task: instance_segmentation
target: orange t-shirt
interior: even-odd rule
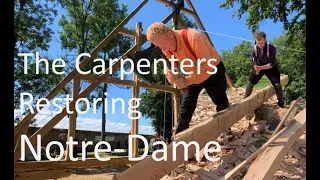
[[[193,51],[197,57],[194,57],[187,47],[181,34],[182,30],[173,30],[175,34],[177,41],[177,47],[176,51],[172,53],[175,59],[177,59],[181,67],[181,63],[185,58],[192,60],[192,64],[189,60],[183,62],[183,68],[186,72],[190,72],[192,74],[187,74],[185,78],[186,78],[190,84],[199,84],[205,81],[211,76],[210,72],[216,72],[216,69],[212,66],[217,66],[220,61],[220,57],[216,50],[210,43],[202,34],[197,31],[192,29],[188,29],[187,35],[190,46]],[[164,55],[169,59],[171,59],[171,53],[163,51]],[[175,80],[168,78],[167,74],[165,75],[170,83],[173,83]],[[211,60],[208,64],[208,59],[214,59],[216,60]],[[206,60],[199,61],[204,58]],[[174,66],[176,69],[177,67],[175,64]]]

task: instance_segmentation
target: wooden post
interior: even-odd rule
[[[69,115],[69,124],[68,131],[67,142],[69,139],[69,137],[72,137],[74,141],[75,137],[76,125],[77,112],[76,109],[75,104],[71,107],[71,112],[72,110],[73,114]],[[79,92],[80,86],[80,80],[78,76],[76,76],[73,81],[73,100],[77,101]],[[70,157],[71,154],[70,153],[69,146],[71,145],[67,144],[66,149],[65,160],[71,160]],[[74,152],[74,149],[73,150]]]
[[[173,97],[172,99],[173,103],[174,122],[173,127],[175,132],[177,129],[178,119],[179,115],[180,101],[180,91],[176,91],[178,92],[172,93]],[[175,6],[173,9],[173,15],[172,22],[173,24],[172,29],[174,29],[175,30],[178,25],[178,17],[179,17],[177,13],[176,14]],[[171,134],[173,135],[172,139],[175,139],[175,133]],[[173,83],[174,88],[177,88],[175,83],[174,85]]]
[[[141,47],[141,39],[142,23],[140,22],[136,24],[136,35],[135,42],[137,46],[136,51],[139,51]],[[135,73],[133,76],[134,85],[132,89],[132,98],[138,98],[139,96],[139,79],[137,75]],[[136,119],[137,115],[137,113],[133,113],[131,117],[135,117],[132,120],[131,134],[135,134],[134,135],[138,134],[138,119]],[[132,156],[134,157],[138,157],[139,155],[138,150],[139,146],[138,139],[134,138],[133,137]],[[132,105],[134,107],[137,105],[136,101],[134,101],[133,100]],[[134,108],[131,110],[136,112],[137,108]]]

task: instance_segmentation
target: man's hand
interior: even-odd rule
[[[260,70],[262,70],[261,66],[259,66],[255,65],[254,68],[257,75],[259,74]]]
[[[167,68],[166,72],[167,70],[167,75],[168,79],[172,80],[173,81],[177,80],[179,77],[179,75],[177,74],[173,74],[171,70],[168,68]]]
[[[175,80],[175,83],[178,89],[183,89],[189,85],[189,84],[188,80],[184,77],[180,77],[179,79]]]

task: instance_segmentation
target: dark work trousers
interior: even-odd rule
[[[249,78],[249,83],[246,89],[246,93],[245,97],[249,97],[252,92],[253,86],[259,82],[263,75],[266,75],[267,77],[275,88],[276,93],[278,100],[278,104],[281,106],[283,106],[284,100],[282,88],[280,82],[280,73],[276,65],[274,67],[269,69],[263,70],[260,71],[258,75],[253,71],[251,71]]]
[[[182,95],[180,107],[179,112],[178,125],[175,134],[176,134],[188,128],[193,114],[196,108],[198,98],[199,94],[204,87],[213,102],[217,106],[216,109],[218,111],[225,109],[229,106],[229,103],[226,92],[227,88],[227,83],[225,75],[225,67],[221,61],[217,66],[217,70],[216,74],[211,75],[207,80],[199,84],[193,84],[186,87],[186,92]]]
[[[280,73],[277,67],[278,66],[274,66],[274,67],[269,69],[263,70],[261,70],[257,76],[255,73],[256,72],[251,71],[250,75],[249,80],[253,85],[257,84],[264,74],[265,75],[266,75],[269,80],[271,81],[272,85],[275,85],[276,83],[280,83]]]

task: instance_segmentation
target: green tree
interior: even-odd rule
[[[285,98],[287,102],[291,102],[292,100],[296,99],[300,96],[305,99],[306,95],[306,54],[302,51],[305,51],[305,42],[302,42],[299,36],[292,37],[288,34],[284,34],[270,41],[277,47],[277,61],[280,72],[289,76],[289,82],[285,89]],[[288,38],[292,38],[290,41],[293,42],[288,45],[286,42]]]
[[[235,12],[232,16],[234,16],[237,11],[237,16],[240,20],[245,13],[248,13],[248,16],[246,20],[248,26],[251,31],[254,32],[259,29],[259,23],[264,20],[269,19],[273,20],[275,23],[279,21],[284,24],[284,28],[288,33],[288,40],[290,41],[295,35],[300,34],[305,36],[306,32],[306,0],[294,0],[292,1],[288,0],[256,1],[229,0],[225,0],[220,6],[220,8],[228,9],[232,7],[237,3],[241,5]],[[291,20],[289,17],[291,14],[293,17]]]
[[[251,70],[251,52],[252,46],[251,42],[246,41],[242,41],[241,43],[235,46],[230,50],[222,50],[221,60],[224,62],[227,71],[233,83],[235,81],[234,86],[236,87],[240,87],[246,85],[248,80],[248,76]]]
[[[197,29],[198,27],[197,23],[193,21],[190,20],[188,16],[189,15],[184,14],[186,13],[181,12],[180,15],[181,18],[184,26],[187,27]],[[182,27],[179,23],[179,27],[177,28],[181,29]]]
[[[45,67],[42,63],[39,69],[39,74],[36,74],[36,65],[35,60],[36,52],[40,52],[40,59],[43,58],[47,59],[49,63],[49,68],[52,62],[49,57],[41,55],[41,51],[47,51],[49,47],[49,43],[52,39],[52,35],[53,31],[50,27],[57,13],[56,6],[56,2],[53,0],[48,1],[48,3],[43,3],[43,1],[37,0],[32,1],[22,0],[15,0],[14,3],[14,109],[20,109],[20,97],[21,93],[27,92],[33,95],[33,106],[38,98],[45,97],[63,77],[63,75],[57,75],[51,71],[47,74],[45,74]],[[18,53],[31,53],[34,55],[28,58],[27,66],[28,70],[27,74],[24,73],[24,56]],[[29,110],[27,107],[24,113],[14,118],[14,122],[19,122],[23,115],[27,114]]]
[[[63,15],[59,23],[63,30],[60,33],[60,38],[62,42],[62,47],[71,51],[75,51],[79,54],[84,53],[90,53],[127,15],[127,5],[118,5],[118,0],[111,0],[107,1],[99,0],[94,1],[92,0],[79,1],[73,0],[60,0],[61,4],[68,10],[68,17],[64,16]],[[117,35],[103,47],[93,59],[101,58],[106,66],[102,67],[101,62],[96,62],[90,61],[83,69],[83,71],[88,69],[93,70],[93,68],[98,66],[101,68],[94,68],[98,72],[104,72],[101,70],[109,68],[109,59],[117,58],[123,54],[129,49],[132,43],[132,39],[122,35]],[[106,93],[108,88],[107,84],[102,84],[91,93],[88,98],[91,104],[93,103],[93,99],[102,98],[102,102],[97,103],[98,108],[102,106],[102,126],[101,135],[103,140],[105,137],[105,126],[106,120],[105,103]],[[82,108],[86,108],[85,104]]]
[[[285,35],[274,40],[275,45],[278,45],[277,50],[277,59],[281,73],[289,74],[289,81],[286,87],[285,96],[287,103],[300,96],[305,97],[305,89],[306,65],[305,67],[306,59],[305,51],[306,47],[306,0],[296,0],[292,1],[286,0],[260,1],[225,0],[219,7],[227,9],[234,6],[237,2],[241,6],[236,10],[238,19],[241,19],[243,14],[248,13],[248,16],[246,20],[248,26],[252,33],[256,32],[259,28],[259,23],[269,18],[275,22],[280,22],[284,24]]]

